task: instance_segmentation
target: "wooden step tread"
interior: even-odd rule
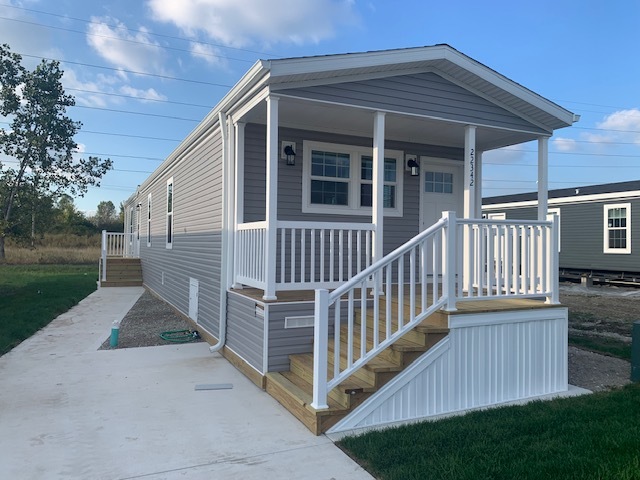
[[[290,399],[307,410],[311,413],[317,416],[333,415],[345,413],[349,411],[330,398],[327,401],[329,408],[322,410],[316,410],[310,406],[313,400],[313,395],[306,390],[306,382],[304,380],[290,372],[270,372],[266,374],[268,381],[273,382],[278,384],[290,394]]]
[[[388,348],[399,352],[406,351],[419,351],[426,350],[427,347],[411,340],[402,337],[395,340]],[[370,350],[373,346],[373,329],[368,327],[366,332],[367,338],[367,349]],[[358,329],[354,334],[354,350],[359,351],[361,345],[360,336],[360,330]],[[341,352],[346,351],[347,345],[347,333],[346,329],[341,334],[341,347],[340,345]],[[386,339],[385,335],[386,331],[384,330],[379,332],[380,333],[378,341],[380,343]],[[333,345],[333,340],[330,340],[330,344]]]
[[[401,366],[397,364],[378,357],[374,357],[361,368],[363,368],[373,373],[392,372],[397,372],[402,370]],[[313,354],[302,354],[294,356],[297,358],[300,357],[300,360],[308,363],[313,367]],[[330,342],[328,360],[329,366],[329,372],[333,373],[333,347]],[[341,363],[346,362],[345,357],[341,352]],[[354,358],[354,362],[358,359]]]

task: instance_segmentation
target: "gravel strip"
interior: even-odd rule
[[[117,348],[125,348],[140,347],[176,344],[160,338],[161,332],[191,329],[189,323],[176,312],[172,307],[149,292],[145,291],[121,322]],[[101,345],[100,349],[110,349],[110,335]],[[200,338],[195,341],[202,341]]]
[[[172,343],[161,339],[160,333],[166,331],[189,329],[190,325],[169,305],[146,290],[141,297],[123,319],[120,327],[118,348],[126,348],[165,345]],[[568,350],[569,384],[595,391],[606,390],[623,386],[630,383],[630,363],[624,360],[584,350],[570,346]],[[109,349],[110,338],[108,337],[99,349]]]

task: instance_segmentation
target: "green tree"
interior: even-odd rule
[[[32,72],[21,66],[22,56],[11,52],[7,44],[0,46],[0,115],[8,118],[10,122],[9,128],[0,128],[0,152],[12,158],[13,162],[0,165],[0,177],[5,180],[6,190],[0,197],[0,262],[5,258],[5,238],[11,234],[14,221],[14,209],[22,208],[17,200],[20,191],[26,185],[30,185],[42,195],[49,194],[58,195],[64,192],[82,196],[92,184],[99,186],[99,180],[112,166],[111,160],[93,157],[74,159],[78,144],[72,139],[81,127],[81,122],[75,122],[66,115],[66,108],[75,105],[75,99],[64,92],[61,80],[63,73],[58,62],[43,60]]]
[[[118,218],[115,206],[112,201],[102,201],[98,204],[96,214],[94,218],[94,223],[98,228],[100,230],[104,229],[108,229],[113,224],[117,222]]]

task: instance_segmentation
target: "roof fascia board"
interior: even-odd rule
[[[580,196],[552,198],[548,200],[548,205],[564,205],[595,202],[611,200],[628,199],[640,197],[640,190],[635,191],[621,192],[615,192],[603,194],[596,194]],[[483,210],[505,209],[509,209],[525,207],[537,206],[538,200],[528,200],[530,201],[508,202],[483,206]]]
[[[462,82],[439,70],[434,70],[434,72],[443,78],[464,89],[517,116],[538,127],[552,135],[553,133],[553,129],[537,121],[509,106],[505,104]]]
[[[259,60],[250,68],[236,84],[216,105],[194,129],[168,156],[139,187],[140,189],[145,188],[159,176],[172,167],[175,162],[184,155],[191,145],[207,132],[208,129],[214,126],[219,122],[218,115],[219,112],[228,110],[233,104],[243,97],[245,93],[258,83],[266,80],[268,69],[268,62]]]
[[[452,48],[444,45],[401,50],[387,50],[371,52],[339,54],[322,57],[307,57],[271,60],[271,71],[273,77],[303,74],[310,74],[320,72],[360,68],[370,68],[378,66],[435,60],[443,58],[445,50]]]
[[[518,97],[542,110],[547,112],[565,123],[569,126],[574,123],[574,114],[523,86],[511,80],[494,70],[451,48],[446,51],[446,58],[456,64],[483,79],[511,94]]]

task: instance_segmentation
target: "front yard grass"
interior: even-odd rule
[[[622,389],[583,396],[475,412],[434,422],[425,422],[342,439],[338,445],[378,479],[393,480],[536,479],[625,480],[640,479],[640,384],[633,384]]]
[[[97,265],[0,265],[0,355],[4,354],[53,320],[58,315],[68,310],[96,289],[97,273]]]

